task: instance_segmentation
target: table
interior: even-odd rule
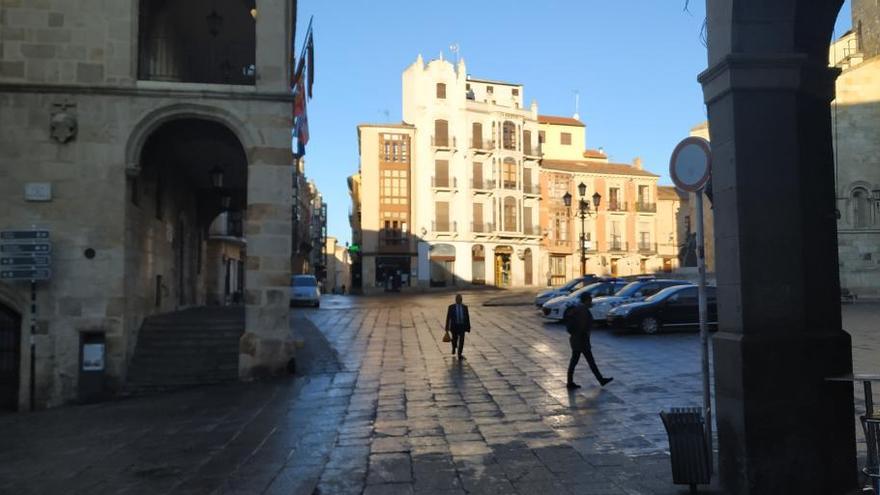
[[[828,377],[824,380],[831,382],[863,382],[866,408],[866,418],[874,418],[874,411],[872,389],[872,382],[880,382],[880,374],[873,374],[855,373],[853,374],[848,374]]]

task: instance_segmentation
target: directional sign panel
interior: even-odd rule
[[[0,231],[0,241],[17,241],[40,240],[47,240],[51,237],[49,231],[45,230],[6,230],[4,231]]]
[[[51,243],[45,242],[40,243],[26,244],[0,244],[0,253],[9,255],[10,254],[23,254],[27,253],[40,254],[46,254],[51,253]]]
[[[0,279],[7,280],[48,280],[51,275],[51,271],[48,269],[4,269],[0,271]]]
[[[23,256],[7,257],[0,258],[0,266],[48,266],[50,263],[50,258],[47,256],[29,256],[21,255]]]

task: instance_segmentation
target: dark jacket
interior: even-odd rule
[[[456,304],[453,304],[448,307],[445,326],[446,331],[459,332],[465,331],[470,332],[471,328],[470,324],[468,307],[462,303],[463,323],[458,323],[456,315]]]
[[[593,318],[588,308],[582,304],[578,304],[567,311],[565,320],[566,328],[570,335],[570,343],[573,349],[582,349],[590,346],[590,335],[593,323]]]

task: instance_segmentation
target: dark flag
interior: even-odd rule
[[[308,78],[307,83],[308,97],[312,99],[312,93],[315,73],[314,58],[314,45],[313,36],[310,30],[309,35],[307,43],[307,60]]]

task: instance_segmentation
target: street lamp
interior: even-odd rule
[[[580,198],[578,204],[578,210],[581,221],[581,233],[580,237],[581,247],[581,275],[585,276],[586,254],[586,249],[585,218],[593,214],[591,210],[590,205],[585,196],[587,187],[582,181],[578,186],[578,191]],[[597,213],[601,199],[601,195],[596,191],[592,196],[592,204]],[[568,191],[563,196],[563,201],[566,207],[570,209],[572,196]]]

